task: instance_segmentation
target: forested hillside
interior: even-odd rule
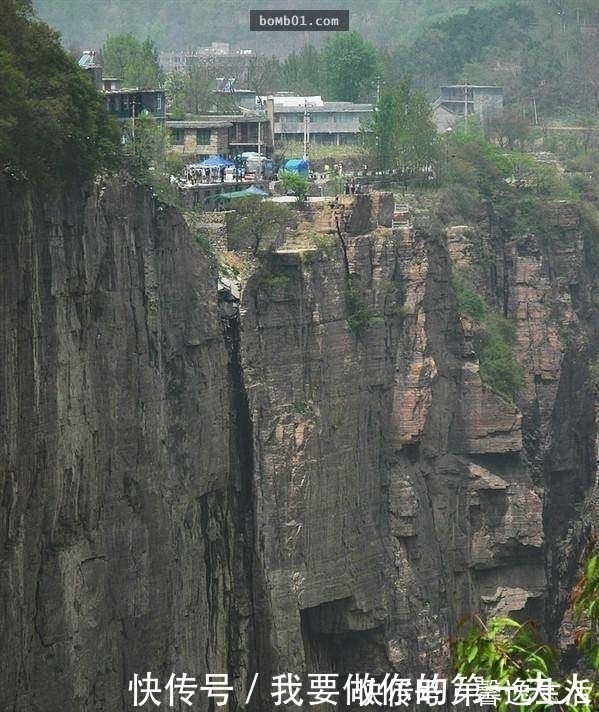
[[[142,39],[149,35],[161,50],[202,46],[214,41],[225,41],[235,45],[274,52],[282,56],[292,49],[300,47],[307,41],[321,44],[327,33],[286,33],[282,42],[280,33],[249,32],[249,9],[277,9],[283,7],[309,9],[323,8],[322,0],[305,0],[295,3],[284,0],[127,0],[115,0],[109,3],[91,3],[80,0],[33,0],[42,19],[62,32],[66,46],[101,46],[117,27],[119,32],[132,32]],[[485,7],[499,4],[497,0],[371,0],[365,3],[360,0],[346,0],[341,6],[350,10],[350,29],[355,29],[367,39],[382,47],[394,48],[400,43],[414,38],[426,25],[473,7]]]
[[[374,100],[376,79],[392,87],[407,73],[432,101],[437,95],[440,83],[498,84],[504,87],[506,104],[511,105],[527,120],[542,123],[555,117],[571,120],[590,120],[599,110],[599,3],[595,0],[406,0],[372,0],[366,4],[357,0],[348,0],[351,27],[378,55],[376,66],[370,61],[367,77],[362,77],[360,63],[343,71],[360,78],[363,88],[345,94],[331,88],[325,44],[344,33],[249,32],[249,8],[275,8],[286,4],[273,0],[256,3],[243,0],[172,0],[116,0],[110,4],[86,3],[75,0],[34,0],[41,18],[61,31],[64,44],[72,50],[103,47],[111,35],[129,32],[141,41],[149,39],[157,50],[193,48],[217,41],[228,41],[232,47],[252,48],[269,61],[263,65],[252,59],[238,77],[241,83],[262,93],[284,89],[306,94],[319,93],[329,99]],[[302,9],[323,7],[320,0],[304,0]]]

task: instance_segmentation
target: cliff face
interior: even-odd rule
[[[148,190],[115,183],[87,194],[73,190],[58,202],[46,201],[20,185],[5,183],[1,186],[2,340],[0,419],[2,438],[0,534],[2,610],[0,654],[0,708],[8,710],[128,710],[127,680],[142,672],[198,671],[228,667],[233,650],[250,654],[250,605],[235,547],[244,525],[237,513],[235,469],[229,455],[230,418],[227,386],[227,359],[215,297],[215,282],[179,215],[155,204]]]
[[[408,677],[447,670],[447,643],[460,616],[476,611],[537,617],[552,635],[557,631],[592,512],[596,459],[593,399],[588,383],[588,344],[593,312],[574,207],[557,204],[543,235],[504,236],[493,223],[472,230],[409,226],[390,229],[390,206],[361,195],[346,223],[345,252],[334,235],[327,250],[291,249],[270,255],[244,288],[239,318],[219,318],[214,274],[177,213],[157,204],[144,188],[114,183],[48,201],[8,181],[1,186],[0,243],[2,252],[0,410],[2,457],[0,465],[0,630],[0,707],[13,710],[127,710],[132,702],[126,685],[135,675],[151,671],[165,683],[172,673],[229,672],[232,687],[231,710],[243,702],[255,671],[261,674],[254,704],[269,707],[269,676],[281,672],[399,672]],[[526,367],[525,385],[515,405],[482,386],[468,322],[459,316],[451,283],[452,263],[473,268],[481,290],[517,323],[517,350]],[[352,329],[348,326],[348,284],[369,317]],[[314,225],[326,233],[333,217],[321,215]]]

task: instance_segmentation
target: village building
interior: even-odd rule
[[[469,117],[477,118],[482,124],[503,110],[503,88],[499,86],[464,85],[448,85],[440,87],[440,95],[433,105],[433,120],[439,132],[445,131],[454,127],[457,122]]]
[[[271,114],[275,142],[303,141],[305,132],[310,143],[340,145],[357,143],[362,132],[366,129],[372,118],[373,104],[358,104],[351,102],[324,102],[321,96],[304,97],[284,95],[268,97],[266,111]]]
[[[185,71],[195,65],[204,65],[209,66],[228,76],[241,76],[247,68],[248,63],[256,54],[250,49],[232,49],[227,42],[212,42],[210,46],[184,50],[159,52],[159,63],[165,73],[180,72]]]
[[[95,85],[103,94],[106,100],[106,108],[109,114],[122,121],[133,119],[144,116],[150,116],[162,123],[166,120],[166,101],[165,90],[158,89],[122,88],[122,79],[102,76],[102,68],[98,60],[96,50],[86,50],[82,55],[78,63],[89,75]]]
[[[270,157],[274,150],[271,127],[268,117],[264,113],[247,113],[243,114],[222,115],[201,117],[195,119],[175,120],[167,119],[166,125],[170,132],[171,148],[179,153],[193,156],[195,160],[202,160],[212,155],[235,155],[245,152],[256,152]]]

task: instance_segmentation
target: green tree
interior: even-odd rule
[[[233,249],[250,249],[254,255],[266,249],[272,249],[277,239],[283,235],[286,227],[290,226],[296,222],[293,213],[287,206],[269,201],[263,201],[258,197],[238,198],[234,204],[235,210],[227,214],[227,229],[229,246]]]
[[[74,60],[62,50],[58,34],[36,19],[29,0],[0,0],[0,130],[0,166],[25,171],[30,177],[44,177],[53,176],[61,178],[89,173],[115,156],[119,133],[116,125],[107,115],[103,98]]]
[[[432,119],[430,106],[423,94],[413,89],[409,78],[404,78],[399,86],[384,89],[374,112],[374,117],[366,135],[366,140],[378,170],[398,169],[406,177],[417,173],[435,160],[437,135]]]
[[[139,159],[141,166],[145,169],[150,168],[164,170],[166,163],[166,157],[169,147],[168,130],[152,116],[139,116],[133,121],[129,121],[127,125],[126,139],[131,152]]]
[[[308,181],[304,176],[288,171],[284,171],[282,176],[281,181],[286,191],[293,193],[296,197],[296,201],[300,206],[307,202]]]
[[[186,114],[197,115],[210,112],[214,103],[214,93],[215,81],[209,67],[202,63],[192,63],[183,71],[175,72],[169,75],[166,81],[166,90],[172,114],[182,116]]]
[[[562,697],[563,690],[568,688],[567,682],[556,679],[554,674],[559,667],[556,651],[540,639],[537,627],[533,622],[520,623],[509,618],[497,617],[484,622],[477,615],[460,627],[464,634],[452,644],[455,672],[467,680],[471,674],[502,685],[513,684],[516,679],[547,678],[560,686],[557,696]],[[573,588],[571,608],[575,619],[580,625],[576,632],[574,641],[580,652],[589,662],[594,673],[589,681],[583,674],[580,678],[588,680],[584,686],[591,704],[565,702],[558,704],[550,704],[542,700],[529,702],[525,708],[538,712],[568,711],[573,712],[591,712],[598,709],[599,697],[596,680],[599,669],[599,553],[598,542],[595,537],[588,545],[583,566],[583,573]],[[496,707],[499,712],[507,712],[521,705],[507,703],[505,690],[501,695]]]
[[[348,33],[340,33],[326,42],[322,51],[322,60],[325,78],[327,100],[348,101],[355,101],[364,100],[372,96],[378,69],[376,49],[372,44],[366,41],[356,32],[352,31]]]
[[[282,82],[287,89],[300,95],[323,94],[323,64],[320,52],[312,44],[307,44],[298,52],[292,52],[284,61],[281,68]]]
[[[550,676],[551,667],[555,657],[554,651],[540,640],[536,627],[530,623],[521,624],[509,618],[493,618],[486,623],[475,616],[467,625],[469,629],[466,635],[454,644],[454,656],[457,675],[467,679],[472,675],[482,676],[485,680],[494,681],[500,685],[506,685],[518,679],[534,679],[539,675],[546,678]],[[501,698],[496,708],[500,712],[506,712],[511,708],[505,698],[505,693],[501,693]],[[549,712],[553,706],[533,703],[525,708],[533,710]]]
[[[104,76],[114,76],[123,80],[124,86],[144,88],[156,88],[162,86],[164,79],[164,74],[160,67],[158,59],[158,52],[153,42],[148,38],[142,43],[131,34],[110,36],[101,51]]]

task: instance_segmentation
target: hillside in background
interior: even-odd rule
[[[357,0],[348,0],[350,27],[378,49],[377,72],[384,84],[393,85],[407,73],[432,101],[438,94],[439,85],[448,83],[495,84],[503,86],[506,105],[528,122],[545,123],[559,117],[567,122],[593,121],[599,110],[599,6],[596,0],[411,0],[372,0],[366,4]],[[256,8],[271,9],[286,5],[278,0],[257,2],[231,0],[169,0],[119,0],[106,4],[94,4],[71,0],[34,0],[39,16],[62,33],[63,44],[72,51],[102,47],[111,34],[130,32],[141,40],[149,37],[158,50],[195,48],[215,42],[228,42],[232,48],[249,48],[272,60],[260,82],[256,78],[256,68],[244,67],[238,79],[250,88],[266,91],[288,90],[332,97],[323,71],[319,77],[312,64],[298,65],[295,74],[282,64],[285,57],[310,45],[318,49],[340,33],[314,32],[249,32],[249,11]],[[322,8],[320,0],[306,0],[301,5],[305,10]],[[366,101],[375,98],[364,94]]]
[[[117,27],[119,32],[130,32],[142,39],[149,35],[161,50],[178,49],[208,45],[213,41],[228,42],[235,46],[267,51],[282,56],[308,42],[320,45],[329,33],[277,32],[249,32],[249,9],[278,9],[282,7],[309,9],[323,8],[322,0],[303,0],[299,3],[277,0],[146,0],[114,0],[109,3],[91,3],[80,0],[34,0],[34,5],[42,19],[60,31],[67,47],[100,47]],[[354,29],[378,46],[392,48],[415,37],[425,26],[453,14],[466,11],[471,7],[483,7],[496,5],[498,0],[375,0],[365,3],[360,0],[346,0],[341,6],[350,10],[350,29]],[[333,3],[326,7],[339,6]]]

